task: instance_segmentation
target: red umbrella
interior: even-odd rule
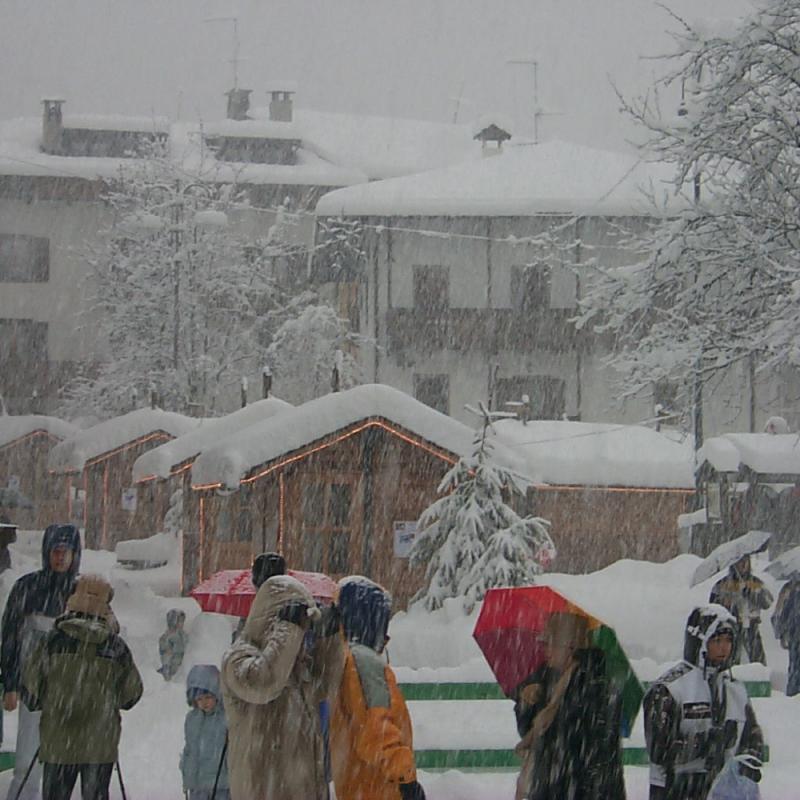
[[[543,663],[546,656],[543,639],[548,619],[556,612],[571,614],[586,619],[590,645],[604,651],[607,677],[622,701],[622,730],[630,731],[643,696],[643,691],[612,629],[547,585],[503,589],[490,589],[486,594],[473,634],[505,695],[511,696],[516,688]]]
[[[249,613],[256,591],[252,581],[251,569],[242,570],[224,570],[216,573],[193,589],[190,594],[199,604],[203,611],[246,617]],[[287,570],[287,574],[301,582],[309,591],[316,600],[322,603],[333,603],[338,586],[330,577],[321,573]]]

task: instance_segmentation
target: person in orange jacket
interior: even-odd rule
[[[391,609],[391,597],[381,587],[365,578],[353,577],[341,580],[338,602],[343,632],[348,645],[342,682],[331,720],[331,753],[333,777],[337,796],[343,800],[425,800],[425,792],[416,779],[411,722],[405,702],[384,652]]]

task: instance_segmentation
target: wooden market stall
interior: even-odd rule
[[[137,458],[145,452],[194,428],[199,420],[171,412],[145,408],[111,419],[78,433],[55,447],[50,453],[49,468],[53,474],[70,478],[74,486],[79,487],[86,547],[93,549],[113,549],[119,540],[145,538],[157,532],[168,507],[169,488],[154,482],[140,493],[133,484],[132,467]],[[69,505],[64,511],[72,517],[74,509]]]
[[[384,585],[393,595],[396,609],[403,608],[423,584],[424,570],[409,565],[408,554],[420,514],[437,496],[438,483],[451,465],[472,450],[473,430],[389,386],[367,385],[319,398],[241,432],[219,446],[202,452],[192,470],[192,505],[184,538],[184,590],[218,570],[249,567],[256,553],[271,549],[281,550],[291,568],[325,572],[336,578],[360,573]],[[520,461],[502,445],[497,447],[492,457],[515,469]]]
[[[16,416],[5,415],[0,417],[0,512],[19,527],[25,529],[41,529],[53,522],[64,521],[63,515],[69,492],[68,480],[51,475],[47,468],[49,452],[61,441],[75,434],[77,430],[73,425],[54,417],[38,415]]]
[[[695,491],[693,472],[693,453],[690,443],[643,426],[565,421],[536,421],[505,420],[495,423],[498,439],[524,457],[526,474],[532,475],[537,482],[528,490],[529,511],[550,521],[557,556],[550,569],[561,572],[582,573],[602,568],[622,558],[664,561],[679,554],[678,517],[689,510]]]
[[[697,479],[701,508],[705,513],[694,519],[691,528],[691,551],[705,557],[717,545],[754,529],[767,530],[773,534],[770,544],[770,555],[774,558],[793,546],[800,545],[800,451],[798,433],[730,433],[708,439],[698,453]]]

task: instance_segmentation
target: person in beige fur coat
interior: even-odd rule
[[[344,660],[343,640],[336,625],[318,625],[320,613],[306,587],[290,576],[276,576],[268,579],[259,589],[240,637],[223,657],[221,674],[224,700],[229,728],[228,763],[231,800],[327,800],[328,796],[319,708],[320,701],[333,699],[340,683]]]

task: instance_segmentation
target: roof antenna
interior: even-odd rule
[[[233,89],[238,89],[238,67],[241,59],[239,55],[240,43],[238,27],[238,17],[232,16],[208,17],[203,21],[207,23],[214,22],[229,22],[233,24],[233,54],[229,62],[232,66],[233,70]]]

